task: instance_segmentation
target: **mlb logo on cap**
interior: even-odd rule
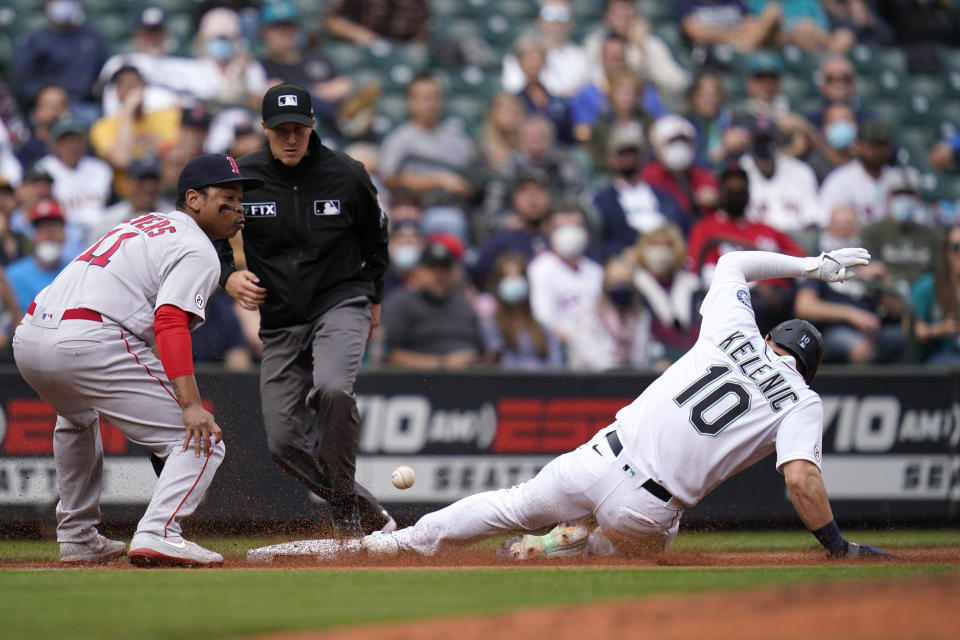
[[[304,88],[287,83],[271,87],[263,97],[261,112],[262,118],[267,128],[273,128],[285,123],[293,123],[309,127],[313,126],[313,111],[310,93]]]

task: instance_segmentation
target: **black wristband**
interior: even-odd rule
[[[849,543],[843,537],[835,519],[826,525],[812,532],[822,546],[828,550],[830,554],[839,557],[845,556],[849,548]]]

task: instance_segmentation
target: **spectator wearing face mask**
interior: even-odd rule
[[[892,362],[900,357],[904,344],[904,334],[901,326],[898,303],[889,299],[889,294],[885,292],[889,279],[883,266],[874,262],[857,270],[857,278],[842,284],[808,280],[800,282],[795,301],[795,316],[814,322],[822,332],[824,341],[824,362],[849,363]],[[821,235],[821,247],[824,252],[839,248],[860,246],[859,227],[855,211],[849,206],[841,206],[832,212],[828,227]]]
[[[857,136],[857,123],[855,111],[846,103],[836,103],[828,106],[823,113],[823,127],[810,136],[811,145],[806,153],[796,156],[810,166],[821,183],[832,170],[852,160],[852,148]]]
[[[654,156],[644,167],[642,173],[643,180],[652,187],[668,193],[682,210],[690,226],[704,215],[713,213],[718,197],[717,181],[711,170],[693,165],[696,153],[695,141],[696,133],[692,124],[682,116],[670,114],[657,119],[650,129],[649,136]]]
[[[93,97],[92,90],[98,74],[106,59],[106,43],[99,32],[84,23],[84,12],[81,0],[46,0],[45,5],[47,25],[25,35],[14,57],[16,78],[20,96],[27,101],[33,101],[44,87],[53,85],[64,88],[69,96],[73,115],[88,125],[99,116],[99,107]]]
[[[575,329],[577,320],[583,311],[591,306],[601,292],[603,277],[603,268],[585,255],[589,242],[585,214],[580,209],[558,208],[549,217],[546,226],[550,249],[533,258],[528,269],[531,307],[535,318],[565,342],[569,340]]]
[[[643,178],[644,155],[642,138],[640,133],[625,129],[616,133],[610,141],[608,162],[612,175],[609,184],[597,191],[593,198],[593,204],[599,215],[601,228],[601,256],[605,259],[620,253],[634,243],[638,235],[651,231],[667,223],[675,224],[685,232],[690,228],[692,220],[685,215],[680,206],[669,193],[647,184]]]
[[[568,341],[569,369],[581,371],[601,371],[626,368],[645,369],[650,366],[649,350],[650,346],[650,317],[641,303],[633,284],[633,268],[630,262],[622,258],[614,258],[607,263],[603,276],[602,293],[593,304],[582,311],[575,324],[575,328]]]
[[[63,257],[65,218],[59,204],[53,199],[40,200],[31,210],[30,219],[34,228],[33,243],[33,253],[9,264],[6,269],[6,276],[21,309],[26,309],[40,291],[51,283],[70,260]]]
[[[773,124],[759,121],[752,128],[752,142],[748,153],[741,157],[740,165],[748,175],[749,182],[750,200],[746,216],[748,220],[763,223],[785,233],[795,234],[818,224],[822,217],[818,207],[818,183],[813,170],[802,161],[780,151],[777,144],[778,131]]]
[[[860,125],[851,148],[853,159],[833,170],[825,179],[821,187],[821,212],[826,215],[840,205],[847,204],[851,205],[857,213],[861,225],[879,220],[885,216],[884,190],[881,180],[887,163],[893,155],[893,139],[889,127],[884,123],[877,121],[871,121]]]
[[[390,261],[385,275],[384,296],[398,286],[405,286],[412,271],[419,262],[426,243],[425,237],[419,223],[411,220],[401,220],[396,222],[391,220],[388,247]]]
[[[545,327],[534,319],[529,300],[529,285],[526,275],[529,260],[522,253],[508,252],[497,258],[490,275],[488,288],[490,293],[480,294],[475,304],[479,318],[486,351],[501,368],[513,370],[526,370],[530,371],[561,368],[564,362],[562,345],[558,339]]]
[[[699,306],[705,293],[701,280],[697,275],[684,269],[686,246],[678,229],[669,224],[639,238],[635,247],[636,268],[633,277],[633,282],[645,307],[651,316],[651,355],[655,368],[662,369],[662,365],[672,363],[689,350],[698,338],[700,325]]]
[[[688,267],[703,278],[705,286],[709,286],[720,255],[737,250],[757,250],[777,252],[795,256],[803,256],[807,253],[789,235],[761,222],[750,222],[745,216],[750,200],[749,179],[745,171],[738,166],[730,166],[723,171],[720,178],[720,204],[717,213],[704,218],[693,227],[688,240]],[[788,318],[793,306],[793,290],[790,279],[770,279],[753,283],[751,291],[751,305],[762,333]]]
[[[262,97],[267,88],[267,76],[263,66],[252,57],[247,41],[242,37],[239,15],[231,9],[221,6],[208,10],[201,19],[194,45],[196,61],[195,75],[197,92],[196,97],[223,106],[237,106],[259,111]]]
[[[924,223],[924,210],[919,194],[919,176],[915,169],[906,167],[887,170],[883,179],[886,196],[885,201],[886,217],[880,221],[866,225],[861,232],[863,245],[871,254],[872,260],[883,264],[897,287],[906,292],[919,277],[934,270],[942,243],[941,233],[934,227]]]

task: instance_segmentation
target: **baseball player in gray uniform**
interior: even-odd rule
[[[225,454],[220,431],[212,415],[203,408],[194,375],[189,330],[203,323],[205,306],[218,282],[220,266],[212,241],[233,236],[243,225],[242,192],[263,183],[242,176],[233,158],[219,153],[192,158],[179,175],[177,211],[143,215],[117,226],[74,260],[30,305],[13,338],[14,355],[22,376],[58,414],[54,435],[54,453],[60,496],[56,511],[60,561],[98,563],[123,555],[125,544],[98,534],[103,450],[98,425],[101,414],[115,424],[129,440],[146,447],[164,463],[151,500],[133,538],[128,555],[131,563],[141,566],[160,564],[211,566],[222,564],[221,556],[182,538],[180,520],[196,510]]]
[[[844,540],[834,519],[821,475],[822,404],[819,396],[808,387],[822,358],[822,340],[818,331],[804,320],[790,320],[761,336],[755,321],[747,282],[776,277],[809,277],[839,282],[854,275],[848,268],[867,264],[870,256],[864,249],[842,249],[817,257],[799,258],[764,252],[733,252],[722,256],[701,309],[703,321],[698,342],[630,404],[617,412],[615,422],[577,449],[553,460],[532,480],[511,488],[470,496],[420,519],[414,526],[389,533],[376,532],[350,544],[340,544],[339,553],[363,551],[379,556],[410,552],[428,555],[505,530],[528,531],[564,520],[593,517],[600,526],[585,536],[565,536],[560,528],[545,536],[524,536],[503,548],[508,557],[522,559],[544,554],[569,552],[577,544],[590,553],[646,554],[665,550],[677,534],[681,514],[728,478],[776,450],[776,468],[784,475],[790,498],[801,520],[831,554],[838,556],[887,555],[884,551]]]

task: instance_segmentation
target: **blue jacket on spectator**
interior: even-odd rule
[[[523,229],[504,229],[492,235],[479,250],[479,254],[469,269],[473,280],[479,287],[485,288],[486,280],[497,258],[508,251],[518,252],[531,259],[538,253],[547,248],[548,244],[547,238],[541,233],[533,234]]]
[[[626,213],[620,203],[618,192],[612,182],[595,194],[593,203],[600,217],[601,227],[600,239],[601,245],[601,254],[604,262],[612,256],[619,254],[623,249],[634,244],[639,234],[637,230],[628,223]],[[693,221],[685,215],[680,207],[669,193],[650,186],[658,202],[659,210],[666,222],[676,225],[686,238],[689,232]]]
[[[81,26],[68,30],[54,30],[48,27],[43,27],[27,35],[14,58],[18,93],[33,100],[44,86],[55,85],[66,90],[72,102],[92,100],[91,90],[106,59],[106,45],[100,33],[88,27]]]

